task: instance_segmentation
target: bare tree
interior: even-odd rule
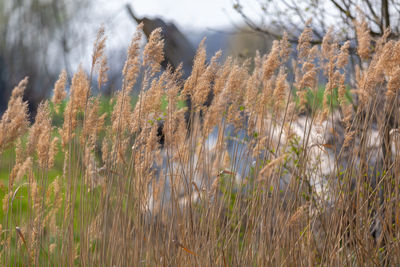
[[[77,39],[77,33],[78,29],[74,29],[72,24],[73,18],[82,13],[88,5],[90,0],[78,1],[56,0],[41,1],[41,0],[18,0],[13,1],[0,1],[0,43],[0,112],[4,110],[9,96],[12,89],[22,78],[29,75],[29,84],[25,95],[25,99],[29,100],[30,110],[34,113],[38,103],[47,96],[58,74],[62,68],[69,69],[69,64],[68,55],[70,51]]]
[[[391,33],[390,38],[398,38],[400,35],[400,1],[396,0],[305,0],[301,1],[297,0],[262,0],[258,1],[259,18],[254,18],[249,11],[250,4],[245,1],[235,0],[233,7],[241,16],[246,24],[255,31],[270,35],[276,38],[280,38],[282,30],[286,30],[291,36],[291,41],[296,43],[296,38],[298,34],[304,27],[307,20],[311,18],[313,21],[314,43],[320,43],[328,28],[333,26],[335,30],[340,36],[341,41],[349,40],[354,38],[355,28],[353,21],[360,15],[363,15],[369,24],[370,30],[370,34],[375,37],[382,36],[386,28],[391,28]]]

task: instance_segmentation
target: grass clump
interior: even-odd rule
[[[370,50],[364,24],[360,24],[360,56],[364,60],[351,95],[345,82],[349,44],[338,45],[330,31],[320,47],[311,45],[311,29],[307,26],[299,40],[299,58],[293,62],[296,79],[293,85],[287,82],[287,70],[284,66],[289,58],[290,46],[286,37],[274,43],[270,54],[261,56],[257,53],[251,72],[249,62],[239,63],[232,57],[221,63],[219,52],[207,63],[204,41],[199,46],[191,75],[183,81],[181,68],[161,70],[163,58],[163,43],[160,30],[154,31],[143,51],[143,60],[140,50],[141,24],[128,49],[121,88],[111,100],[91,95],[92,82],[96,75],[99,89],[107,80],[107,62],[104,53],[106,39],[103,28],[99,32],[94,47],[91,70],[88,74],[80,67],[73,77],[70,86],[63,71],[56,84],[53,99],[40,104],[35,122],[29,125],[26,103],[21,100],[28,79],[23,80],[14,90],[7,109],[0,122],[0,164],[2,207],[0,230],[0,261],[4,266],[59,265],[107,266],[156,265],[179,266],[361,265],[398,265],[400,261],[399,232],[399,197],[398,102],[400,46],[398,42],[386,40],[386,35],[377,41],[374,51]],[[130,95],[139,73],[144,73],[137,100]],[[328,79],[325,85],[317,85],[316,76],[323,71]]]

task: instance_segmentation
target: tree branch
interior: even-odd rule
[[[383,29],[390,27],[390,20],[389,9],[389,5],[388,0],[382,0],[381,4],[382,18],[384,23],[383,24]],[[382,32],[383,34],[383,31]]]
[[[352,20],[356,19],[355,18],[353,15],[352,16],[349,9],[346,10],[335,1],[337,0],[330,0],[337,8],[341,12],[345,15]]]

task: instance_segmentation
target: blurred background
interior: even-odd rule
[[[69,80],[80,64],[89,71],[92,48],[98,28],[104,24],[108,38],[106,51],[110,68],[109,79],[103,91],[107,95],[120,88],[121,72],[125,59],[126,50],[138,23],[143,21],[145,36],[157,27],[162,27],[166,45],[166,62],[176,67],[179,62],[183,62],[185,75],[190,74],[191,62],[199,42],[205,37],[209,57],[219,50],[223,50],[223,57],[234,56],[241,60],[254,56],[256,50],[263,54],[268,52],[274,39],[280,39],[284,31],[288,32],[291,43],[295,47],[296,39],[304,28],[307,21],[311,17],[314,36],[313,44],[320,44],[328,28],[332,26],[340,44],[350,39],[353,48],[356,44],[353,20],[363,17],[369,25],[371,35],[376,38],[382,35],[387,27],[392,30],[388,38],[397,39],[399,35],[399,27],[400,1],[396,0],[251,0],[244,1],[232,0],[204,0],[200,1],[182,0],[96,0],[0,0],[0,106],[0,115],[6,108],[8,99],[13,88],[24,76],[29,76],[29,85],[24,98],[29,101],[30,112],[33,116],[39,102],[49,96],[59,73],[65,68]],[[351,50],[353,63],[360,60],[355,52]]]

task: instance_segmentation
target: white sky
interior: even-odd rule
[[[209,27],[218,28],[230,26],[232,25],[232,21],[239,22],[241,17],[233,10],[233,0],[129,0],[116,0],[112,1],[105,1],[107,10],[122,7],[127,3],[131,4],[135,13],[139,16],[160,17],[168,21],[173,21],[179,26],[185,28],[205,28]],[[251,2],[255,3],[255,0],[247,1],[251,3]]]
[[[102,23],[106,26],[107,41],[107,50],[110,51],[120,48],[127,48],[134,32],[135,32],[136,25],[128,14],[125,6],[129,3],[137,17],[161,18],[166,22],[173,22],[182,32],[195,31],[218,30],[242,24],[242,19],[233,8],[234,0],[94,0],[91,9],[91,17],[84,17],[86,26],[81,25],[82,41],[80,49],[75,51],[75,55],[73,61],[73,69],[77,68],[81,61],[85,67],[89,65],[92,46],[97,30]],[[246,0],[245,4],[247,13],[256,14],[258,6],[257,0]]]

